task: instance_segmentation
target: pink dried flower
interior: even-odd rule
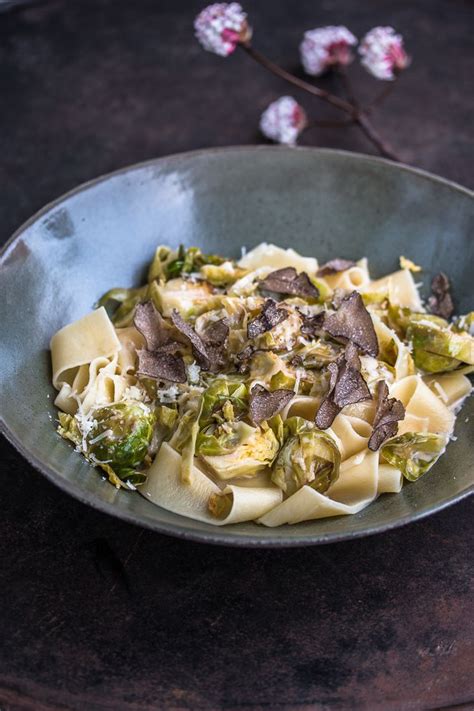
[[[300,45],[301,62],[307,74],[318,76],[335,65],[347,65],[353,61],[353,55],[350,47],[358,43],[356,38],[345,26],[328,26],[305,32],[303,41]]]
[[[381,80],[394,80],[397,74],[409,65],[410,59],[406,53],[403,46],[403,37],[395,32],[392,27],[375,27],[368,32],[363,39],[359,48],[359,52],[362,57],[361,63],[372,75]]]
[[[196,18],[194,23],[195,35],[201,44],[206,50],[222,56],[228,56],[234,51],[239,43],[247,41],[251,38],[252,31],[247,22],[247,16],[239,3],[217,3],[207,6]]]
[[[284,96],[271,103],[263,113],[260,120],[260,130],[266,137],[276,142],[289,145],[295,145],[298,137],[307,124],[307,118],[304,110],[291,96]]]

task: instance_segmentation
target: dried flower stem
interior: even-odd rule
[[[369,103],[365,109],[367,113],[370,113],[372,109],[379,105],[388,98],[388,96],[392,93],[395,86],[398,80],[393,80],[395,81],[388,82],[382,91]]]
[[[301,89],[326,102],[344,112],[350,115],[352,122],[356,123],[371,142],[376,146],[380,153],[384,156],[398,161],[399,159],[374,128],[365,112],[360,109],[354,104],[315,86],[293,75],[282,68],[250,45],[250,43],[241,43],[239,45],[251,58],[274,74]]]
[[[319,120],[309,121],[303,130],[307,130],[318,127],[321,128],[338,128],[347,127],[355,123],[353,119],[350,118],[346,120]]]

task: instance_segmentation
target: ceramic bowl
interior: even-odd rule
[[[153,160],[91,181],[50,204],[20,228],[2,251],[0,269],[2,348],[0,381],[2,426],[7,437],[29,462],[65,491],[97,509],[154,530],[196,540],[229,545],[282,546],[316,544],[367,535],[419,519],[463,498],[473,490],[472,428],[474,400],[467,401],[455,428],[457,438],[434,468],[415,484],[407,484],[399,495],[384,495],[358,515],[324,519],[271,530],[252,523],[217,528],[164,511],[135,493],[115,490],[56,434],[48,345],[54,331],[90,311],[99,295],[114,286],[139,285],[157,243],[198,245],[207,251],[238,257],[242,246],[249,248],[264,240],[318,257],[321,262],[336,256],[351,258],[368,257],[373,275],[380,276],[397,268],[399,255],[404,255],[425,266],[421,278],[425,291],[432,275],[441,269],[452,278],[458,313],[472,309],[474,250],[472,231],[474,211],[473,192],[432,175],[379,159],[340,151],[270,147],[238,147],[201,151]]]

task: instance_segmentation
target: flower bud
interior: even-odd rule
[[[246,15],[239,3],[216,3],[208,6],[198,14],[194,23],[195,35],[200,43],[206,50],[222,56],[227,56],[234,52],[239,43],[248,41],[251,37],[252,31],[247,22]]]
[[[319,76],[332,67],[349,65],[353,60],[353,55],[350,48],[358,42],[356,38],[345,26],[328,26],[305,32],[303,41],[300,45],[300,51],[301,61],[306,73],[315,76]]]
[[[409,65],[410,59],[406,53],[403,46],[403,37],[395,32],[392,27],[375,27],[368,32],[363,39],[359,48],[359,52],[362,58],[361,63],[373,76],[381,80],[394,80],[398,74]]]
[[[276,142],[289,145],[295,145],[299,135],[306,125],[307,119],[304,109],[290,96],[284,96],[271,103],[263,113],[260,120],[260,129],[264,136]]]

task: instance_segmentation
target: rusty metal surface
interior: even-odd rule
[[[196,709],[430,709],[472,704],[474,696],[472,520],[474,503],[471,499],[407,528],[359,541],[303,550],[263,551],[229,550],[182,542],[139,529],[90,510],[53,487],[2,440],[3,495],[0,522],[0,710],[5,711]],[[288,89],[238,55],[225,61],[202,52],[193,40],[190,23],[201,2],[85,0],[75,3],[51,0],[0,17],[0,126],[1,240],[38,208],[82,181],[133,162],[190,148],[260,141],[256,129],[260,110]],[[472,98],[470,69],[472,6],[460,0],[407,3],[387,0],[315,2],[246,2],[261,47],[289,67],[297,67],[296,47],[303,30],[320,24],[345,23],[359,35],[375,23],[393,24],[405,34],[415,62],[380,114],[380,124],[407,161],[472,186]],[[325,129],[308,136],[307,143],[371,151],[358,132]],[[364,90],[374,86],[357,71],[357,81]],[[321,118],[330,115],[313,103]]]

